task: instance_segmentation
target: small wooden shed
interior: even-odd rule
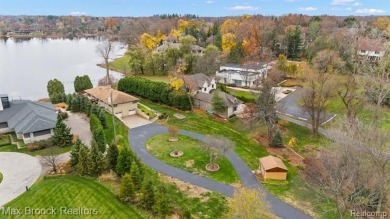
[[[259,159],[259,168],[262,175],[264,179],[265,179],[286,180],[287,176],[287,172],[288,170],[280,158],[276,157],[269,155],[271,156],[264,157]]]

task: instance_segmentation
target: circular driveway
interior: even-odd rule
[[[11,152],[0,152],[0,170],[3,174],[3,180],[0,184],[0,207],[17,197],[21,194],[26,191],[26,186],[31,187],[39,177],[42,171],[42,167],[38,159],[29,155],[21,153]]]

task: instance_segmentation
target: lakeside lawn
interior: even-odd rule
[[[178,135],[179,141],[175,142],[168,142],[169,134],[163,134],[161,135],[157,135],[151,138],[147,142],[147,148],[152,155],[166,163],[170,165],[187,171],[195,174],[207,177],[220,182],[230,184],[239,182],[239,178],[234,168],[229,161],[229,160],[224,157],[222,157],[215,162],[220,166],[219,171],[215,172],[209,172],[205,170],[205,166],[209,163],[209,156],[208,152],[202,149],[203,142],[197,140],[187,136],[182,135]],[[183,156],[174,158],[169,155],[174,149],[184,152]]]
[[[58,215],[42,215],[38,217],[42,219],[51,218],[135,218],[145,218],[131,206],[121,203],[111,191],[101,184],[94,180],[81,177],[68,175],[69,176],[51,176],[45,177],[34,184],[29,191],[24,193],[20,196],[4,206],[7,207],[23,209],[26,207],[37,208],[44,208],[53,207],[57,209],[61,207],[74,208],[80,208],[97,209],[97,215],[91,215],[69,216],[57,214]],[[26,215],[20,214],[22,215],[13,215],[3,218],[26,218]]]

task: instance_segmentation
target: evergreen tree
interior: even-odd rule
[[[89,150],[86,146],[82,145],[80,148],[79,153],[79,161],[77,165],[77,169],[80,174],[85,175],[89,174],[88,162],[88,158]]]
[[[98,113],[98,117],[100,121],[103,128],[105,129],[107,128],[107,124],[104,110],[100,110],[99,115]]]
[[[149,180],[144,181],[144,183],[142,186],[141,193],[140,197],[139,202],[140,207],[148,211],[151,211],[155,203],[155,194],[152,181],[148,179]]]
[[[100,152],[104,153],[106,150],[106,143],[104,130],[100,127],[98,128],[92,132],[93,134],[93,140],[97,143],[98,149],[99,147]],[[99,122],[100,124],[100,121]]]
[[[79,162],[79,152],[81,147],[84,146],[85,146],[78,137],[77,139],[74,146],[73,147],[71,153],[70,151],[70,155],[71,157],[70,162],[72,166],[76,166]]]
[[[130,172],[131,165],[133,160],[133,156],[129,149],[127,148],[125,148],[119,151],[119,152],[116,169],[116,173],[121,176],[125,174]]]
[[[225,112],[227,108],[222,99],[219,95],[219,91],[217,90],[215,90],[212,97],[212,104],[213,110],[217,112],[218,113],[223,113]]]
[[[71,145],[72,141],[72,135],[69,128],[66,125],[63,121],[60,115],[58,113],[57,119],[56,126],[54,130],[54,134],[53,139],[54,143],[58,146],[66,146]]]
[[[284,143],[283,145],[283,140],[281,134],[279,130],[278,129],[275,133],[274,137],[273,137],[271,142],[271,146],[276,147],[283,147]]]
[[[238,40],[236,43],[236,45],[232,47],[231,52],[230,50],[229,61],[232,63],[240,63],[243,59],[245,57],[245,53],[244,49],[242,45],[242,40]]]
[[[88,163],[89,173],[93,175],[100,175],[101,173],[104,169],[105,164],[104,161],[104,157],[102,153],[99,149],[97,144],[93,139],[92,141],[91,150],[89,151],[88,158]]]
[[[289,29],[287,35],[287,53],[288,58],[295,59],[297,59],[301,50],[302,39],[301,38],[301,31],[300,26],[295,26],[295,28],[293,29]]]
[[[64,86],[61,81],[57,80],[58,79],[54,79],[49,81],[48,80],[47,87],[48,94],[50,98],[54,98],[56,95],[61,94],[65,94],[64,87]]]
[[[107,159],[108,165],[110,169],[115,170],[115,169],[117,165],[118,155],[119,153],[118,148],[116,144],[112,143],[109,147],[107,153]]]
[[[88,75],[83,75],[85,76],[76,76],[75,80],[74,81],[74,88],[77,93],[93,87],[92,83]]]
[[[134,161],[133,162],[131,166],[130,173],[132,181],[136,189],[139,190],[141,188],[142,184],[142,176],[139,164]]]
[[[91,132],[92,132],[100,128],[103,128],[99,119],[98,118],[95,114],[91,114],[90,117],[90,128]]]
[[[127,172],[122,178],[121,181],[119,191],[119,197],[123,200],[133,199],[135,195],[135,190],[131,177]]]
[[[157,190],[156,198],[155,203],[152,210],[154,214],[161,218],[164,218],[165,216],[170,214],[170,211],[171,207],[169,203],[170,203],[166,194],[167,192],[167,190],[165,186],[159,186],[159,188]]]

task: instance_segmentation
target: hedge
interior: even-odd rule
[[[192,97],[188,97],[187,93],[173,90],[168,84],[161,82],[156,82],[144,78],[131,76],[120,79],[118,83],[118,90],[122,91],[129,94],[137,95],[155,102],[160,102],[177,108],[183,110],[191,110],[190,98],[193,102]]]

